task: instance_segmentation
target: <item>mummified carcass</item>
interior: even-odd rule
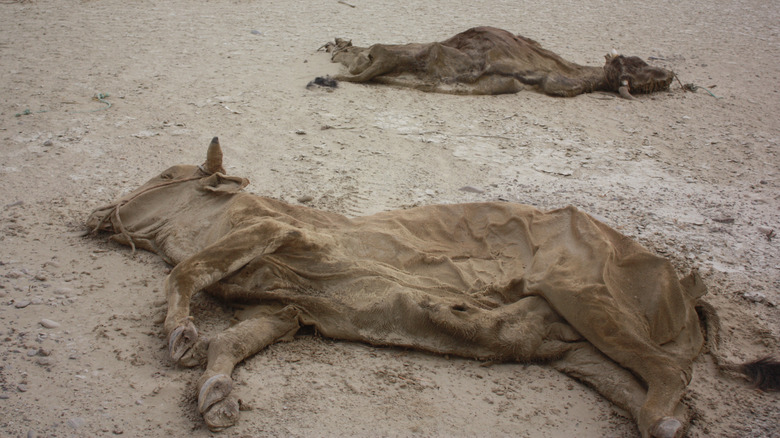
[[[94,210],[87,222],[92,229],[114,232],[114,241],[153,251],[175,266],[163,284],[169,306],[164,327],[173,361],[191,367],[207,359],[207,369],[199,381],[198,407],[209,427],[216,430],[233,425],[238,420],[238,405],[230,376],[236,364],[274,342],[291,339],[302,326],[312,326],[324,336],[373,344],[414,348],[436,353],[499,361],[542,361],[586,383],[635,417],[643,436],[675,437],[683,431],[688,419],[680,399],[691,377],[692,362],[702,349],[703,335],[696,309],[698,299],[706,290],[695,273],[679,281],[671,264],[573,206],[545,213],[529,206],[503,202],[429,206],[353,218],[244,193],[247,179],[225,175],[218,139],[213,139],[204,165],[175,165],[109,206]],[[200,290],[230,302],[255,305],[239,314],[240,322],[210,340],[200,337],[190,314],[190,298]],[[767,371],[754,364],[750,370]]]
[[[618,92],[624,97],[631,99],[631,93],[649,93],[668,89],[675,75],[670,71],[649,65],[639,58],[608,53],[604,67],[582,66],[564,59],[528,38],[492,27],[479,27],[470,29],[442,42],[395,45],[376,44],[366,48],[352,46],[351,41],[339,38],[323,47],[332,54],[332,61],[346,65],[349,73],[337,75],[333,79],[352,82],[374,82],[409,87],[428,91],[459,94],[494,94],[515,93],[527,88],[533,88],[550,95],[568,97],[599,90]]]

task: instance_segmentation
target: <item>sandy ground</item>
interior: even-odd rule
[[[172,367],[159,329],[164,307],[161,284],[169,268],[153,254],[132,252],[100,237],[77,237],[90,210],[134,188],[172,164],[200,164],[211,136],[221,137],[228,173],[250,178],[252,192],[293,202],[310,197],[309,205],[353,216],[424,204],[504,199],[549,208],[575,204],[673,261],[681,274],[699,267],[722,319],[722,350],[730,360],[745,360],[780,351],[780,241],[767,235],[780,232],[780,79],[780,9],[773,1],[753,0],[600,2],[595,0],[374,2],[361,0],[288,2],[234,1],[2,0],[0,10],[0,436],[211,436],[196,413],[194,385],[200,370]],[[634,422],[587,387],[542,365],[494,365],[305,336],[291,343],[274,345],[236,369],[237,390],[248,407],[238,425],[219,436],[424,436],[621,437],[638,435]],[[532,92],[500,96],[460,97],[378,86],[343,84],[334,91],[304,89],[312,77],[339,71],[317,47],[339,35],[358,44],[439,41],[475,25],[490,25],[526,35],[574,62],[599,65],[612,47],[676,71],[683,83],[695,83],[713,91],[684,92],[676,82],[671,91],[629,102],[602,93],[559,100]],[[709,356],[699,358],[686,400],[697,412],[688,436],[780,437],[780,395],[756,392],[743,382],[718,375]],[[225,328],[232,309],[198,296],[193,310],[205,334]]]

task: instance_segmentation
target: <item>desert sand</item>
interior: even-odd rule
[[[746,361],[780,350],[780,230],[780,8],[773,2],[750,0],[627,2],[570,1],[392,2],[313,0],[299,3],[240,0],[182,1],[59,0],[0,1],[0,347],[0,437],[212,436],[197,414],[195,386],[200,370],[175,368],[169,361],[160,325],[165,307],[161,284],[170,268],[155,255],[109,243],[106,236],[81,236],[89,212],[133,189],[171,165],[201,163],[211,137],[220,136],[228,174],[250,178],[253,193],[355,216],[425,204],[499,200],[530,204],[546,210],[574,204],[656,252],[670,258],[681,275],[699,268],[722,322],[721,351],[728,360]],[[236,389],[246,408],[238,425],[217,436],[417,436],[623,437],[639,435],[632,419],[584,385],[543,365],[497,364],[331,340],[309,334],[289,343],[275,344],[236,368]],[[675,71],[680,79],[667,91],[629,101],[602,92],[561,100],[530,91],[501,96],[452,96],[384,86],[342,83],[334,90],[304,88],[313,77],[340,71],[318,47],[336,37],[351,38],[356,45],[439,41],[479,24],[494,26],[533,38],[570,61],[597,66],[611,49]],[[700,356],[685,401],[696,412],[687,436],[780,437],[780,394],[754,391],[747,382],[718,374],[710,355]],[[227,326],[233,309],[198,294],[193,312],[206,336]],[[688,83],[707,88],[691,92],[680,88]]]

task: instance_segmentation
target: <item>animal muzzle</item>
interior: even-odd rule
[[[648,65],[645,61],[637,57],[613,56],[608,56],[604,68],[606,81],[609,89],[620,93],[622,97],[631,99],[633,94],[644,94],[667,90],[674,77],[674,73],[665,69]]]

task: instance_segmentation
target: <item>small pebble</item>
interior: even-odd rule
[[[79,417],[75,417],[68,420],[67,424],[75,429],[82,427],[85,423],[85,419]]]
[[[29,349],[26,354],[27,354],[28,357],[30,357],[34,356],[38,354],[38,350],[36,349]]]
[[[14,306],[17,308],[24,308],[30,305],[32,303],[28,300],[24,300],[16,302],[15,301]]]
[[[24,202],[20,200],[5,205],[5,208],[9,208],[23,205],[24,203]]]
[[[313,197],[308,195],[306,195],[298,198],[297,197],[297,201],[301,203],[305,203],[309,202],[313,200]]]
[[[465,186],[458,189],[461,191],[475,193],[479,194],[484,193],[484,190],[481,189],[476,187],[470,186]]]
[[[58,323],[52,320],[43,318],[40,322],[40,323],[43,327],[51,329],[60,327],[60,323]]]
[[[743,297],[749,301],[756,303],[763,303],[767,301],[767,297],[763,293],[757,292],[745,292],[744,294],[743,292]]]
[[[50,140],[46,140],[43,144],[43,145],[48,147],[53,145],[53,142],[49,139]]]
[[[48,357],[40,357],[35,361],[37,365],[44,366],[50,366],[54,364],[54,360],[52,358]]]
[[[74,291],[73,289],[66,287],[58,287],[52,292],[57,295],[67,295],[73,293]]]
[[[21,272],[16,270],[8,272],[5,276],[6,278],[15,279],[19,278],[24,274]]]
[[[21,383],[17,385],[17,390],[20,392],[25,392],[28,390],[27,385]]]

